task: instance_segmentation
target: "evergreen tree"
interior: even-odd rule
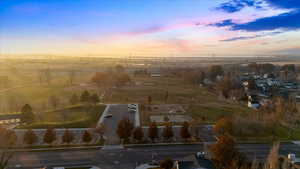
[[[100,102],[98,95],[96,93],[92,95],[91,94],[90,101],[94,104],[98,104],[96,103]]]
[[[88,103],[90,100],[90,94],[86,89],[81,95],[80,101],[84,103]]]
[[[26,104],[22,107],[21,112],[21,122],[26,123],[32,123],[34,120],[35,119],[34,114],[32,111],[32,107],[28,104]]]
[[[79,103],[79,99],[76,93],[74,93],[70,99],[70,104],[73,105],[78,104]]]

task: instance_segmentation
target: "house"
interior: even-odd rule
[[[1,115],[0,116],[0,124],[16,124],[20,122],[21,120],[21,114],[3,114]]]

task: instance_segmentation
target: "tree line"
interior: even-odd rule
[[[35,132],[31,129],[28,129],[24,134],[23,139],[23,143],[25,143],[27,145],[31,146],[37,143],[39,139]],[[54,144],[52,143],[58,139],[57,136],[56,131],[52,128],[48,128],[45,132],[43,136],[43,143],[45,143],[50,145]],[[75,136],[73,132],[66,128],[61,138],[62,143],[69,144],[70,144],[75,140]],[[92,141],[94,136],[93,137],[92,131],[86,130],[85,130],[81,136],[81,140],[82,142],[87,144],[91,142]]]
[[[146,137],[147,137],[154,143],[160,136],[159,137],[159,132],[157,124],[154,121],[150,124],[148,129],[147,136],[144,134],[144,130],[140,127],[134,127],[134,124],[126,117],[123,118],[123,119],[119,121],[117,131],[116,131],[118,135],[121,140],[126,143],[130,142],[130,138],[133,138],[134,141],[140,143],[144,142]],[[171,141],[174,136],[174,133],[173,128],[171,123],[167,123],[164,127],[162,132],[162,136],[165,141]],[[180,129],[180,136],[186,141],[191,138],[190,128],[190,124],[188,122],[184,122],[182,127]]]
[[[100,102],[100,99],[97,93],[94,93],[92,94],[88,91],[86,90],[81,93],[80,98],[75,92],[70,99],[70,103],[71,105],[75,105],[80,103],[85,104],[90,104],[95,105]],[[32,123],[36,120],[36,116],[34,112],[33,113],[33,109],[30,104],[25,104],[21,109],[21,113],[20,120],[21,118],[21,123],[26,123],[28,124]],[[55,101],[54,101],[52,102],[57,102]]]

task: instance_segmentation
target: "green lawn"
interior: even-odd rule
[[[209,104],[203,105],[201,104],[195,105],[196,104],[188,106],[187,113],[187,114],[191,115],[194,119],[199,120],[205,123],[213,123],[217,121],[219,119],[225,116],[240,115],[250,113],[254,110],[248,108],[244,105],[234,104],[235,103],[229,104],[220,103],[220,104],[215,105]]]
[[[245,133],[241,134],[240,132],[238,135],[235,135],[236,139],[240,141],[258,141],[271,142],[275,140],[283,141],[298,140],[300,139],[300,128],[294,129],[291,135],[290,134],[290,130],[286,127],[278,125],[275,125],[271,127],[266,129],[267,128],[261,128],[259,132],[258,130],[256,133],[249,134]]]
[[[50,127],[55,128],[84,128],[95,127],[95,126],[102,114],[106,106],[104,105],[98,105],[94,106],[90,105],[91,106],[75,105],[77,106],[73,106],[62,109],[51,111],[44,112],[39,115],[38,116],[38,120],[35,122],[31,124],[18,126],[18,128],[22,129],[26,129],[30,128],[34,129],[41,128],[46,128]]]

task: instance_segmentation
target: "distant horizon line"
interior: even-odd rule
[[[127,59],[134,58],[222,58],[226,57],[228,58],[232,57],[237,58],[256,58],[269,57],[267,58],[274,57],[299,57],[300,55],[292,54],[253,54],[249,55],[227,54],[221,55],[215,54],[207,55],[209,54],[203,55],[193,55],[181,56],[172,54],[159,56],[154,54],[150,55],[142,55],[138,54],[134,55],[127,54],[129,55],[123,55],[103,54],[83,54],[79,55],[67,54],[42,54],[35,53],[37,54],[0,54],[0,58],[10,57],[19,58],[19,57],[26,58],[38,59],[47,58],[51,59],[52,58],[64,57],[73,58],[83,58],[81,57],[90,58],[129,58]]]

